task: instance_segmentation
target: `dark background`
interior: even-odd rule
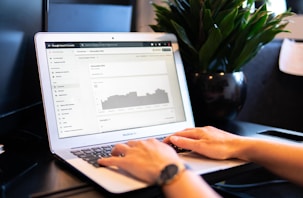
[[[43,30],[43,5],[42,0],[28,0],[24,1],[20,0],[1,0],[0,3],[0,135],[12,130],[26,123],[31,111],[41,105],[41,99],[38,72],[36,62],[33,35],[37,32]],[[23,113],[29,113],[27,116]]]
[[[0,136],[19,131],[26,131],[30,133],[41,135],[45,134],[45,127],[42,104],[38,71],[35,54],[34,41],[35,32],[46,31],[48,22],[48,12],[52,4],[64,3],[91,4],[108,4],[129,5],[133,6],[132,18],[130,31],[135,31],[136,27],[135,21],[136,13],[136,0],[44,0],[1,0],[0,3]],[[69,21],[62,19],[62,26],[66,23],[73,23],[77,26],[77,21]],[[94,22],[98,24],[98,18],[93,18]],[[115,25],[119,26],[119,22]],[[120,13],[114,13],[117,15]]]

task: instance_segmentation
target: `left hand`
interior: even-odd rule
[[[159,176],[161,170],[167,165],[173,163],[179,166],[183,166],[183,162],[178,156],[174,149],[170,147],[170,146],[155,139],[147,139],[149,140],[135,141],[130,141],[125,144],[118,144],[113,148],[112,153],[112,157],[106,158],[102,158],[98,160],[98,164],[105,166],[116,166],[121,169],[127,172],[137,178],[150,184],[154,184]]]
[[[181,148],[190,150],[210,158],[223,160],[233,158],[238,158],[243,159],[239,155],[245,147],[246,143],[245,144],[247,138],[244,138],[238,135],[233,134],[219,129],[211,126],[204,126],[206,127],[184,129],[186,130],[177,132],[165,138],[163,142],[167,143],[171,143]]]

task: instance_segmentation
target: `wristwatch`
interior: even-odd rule
[[[157,185],[161,186],[166,185],[171,183],[178,178],[179,175],[186,170],[186,166],[182,169],[180,170],[178,166],[175,164],[170,164],[166,166],[162,169],[162,170],[159,177],[158,176],[157,182],[156,180]]]

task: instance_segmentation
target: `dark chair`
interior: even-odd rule
[[[45,31],[56,32],[125,32],[136,31],[136,0],[46,0],[47,2],[45,8]]]
[[[303,76],[295,76],[286,74],[280,71],[278,63],[280,50],[282,42],[282,40],[274,40],[268,44],[259,52],[255,58],[246,65],[243,70],[247,78],[248,87],[247,88],[247,96],[246,101],[242,109],[237,118],[239,120],[251,122],[289,129],[303,132]]]
[[[303,1],[301,0],[286,0],[287,7],[290,8],[291,8],[292,11],[298,14],[303,14]]]

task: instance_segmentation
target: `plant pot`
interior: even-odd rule
[[[243,107],[246,97],[246,90],[247,88],[246,79],[244,74],[241,70],[240,72],[226,73],[202,74],[194,74],[189,80],[189,89],[195,120],[197,124],[206,121],[213,120],[234,119]]]

